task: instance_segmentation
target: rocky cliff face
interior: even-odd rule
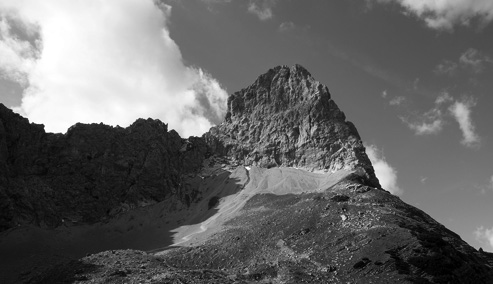
[[[127,128],[113,127],[100,124],[78,124],[70,128],[66,134],[45,133],[43,125],[31,124],[27,120],[0,104],[0,230],[23,224],[32,223],[41,226],[55,227],[65,222],[78,223],[96,222],[108,216],[136,207],[155,203],[172,196],[185,203],[190,203],[196,193],[189,192],[181,186],[182,176],[195,171],[200,168],[208,150],[202,138],[193,137],[183,140],[174,130],[168,131],[167,125],[157,120],[147,119],[140,119]]]
[[[263,167],[283,166],[325,171],[349,170],[357,172],[371,186],[380,187],[357,130],[331,98],[327,87],[314,80],[308,71],[299,65],[291,67],[279,66],[262,75],[249,87],[231,95],[228,101],[228,111],[224,122],[199,138],[182,139],[174,130],[168,131],[166,123],[150,119],[140,119],[127,128],[113,127],[100,124],[76,124],[64,134],[45,133],[43,125],[33,124],[0,104],[0,231],[19,225],[31,223],[42,226],[55,227],[65,222],[78,223],[94,222],[129,209],[161,201],[172,196],[185,205],[193,201],[198,192],[182,187],[182,179],[184,175],[197,171],[206,157],[213,154],[231,156],[233,165],[257,165]]]
[[[341,169],[358,171],[373,186],[380,187],[357,130],[351,122],[347,121],[345,115],[331,98],[328,88],[315,80],[308,71],[298,64],[291,67],[279,66],[262,75],[250,86],[231,95],[228,100],[228,110],[224,122],[204,135],[207,142],[215,152],[233,157],[239,164],[267,167],[284,166],[333,172]]]

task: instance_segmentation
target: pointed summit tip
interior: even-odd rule
[[[267,167],[277,166],[303,168],[312,171],[335,172],[341,170],[354,172],[365,179],[368,185],[380,187],[372,166],[366,154],[360,137],[354,125],[346,120],[346,116],[332,99],[327,87],[314,79],[303,66],[296,64],[290,67],[283,65],[272,68],[262,75],[250,86],[238,92],[231,94],[228,100],[227,111],[224,122],[204,135],[210,146],[220,153],[232,157],[240,164]]]
[[[292,66],[284,65],[280,65],[273,68],[270,70],[276,70],[276,71],[289,69],[292,73],[297,73],[306,74],[311,76],[310,72],[304,67],[301,65],[296,63]]]
[[[304,74],[309,76],[313,76],[311,74],[306,68],[299,64],[294,64],[290,69],[293,73],[297,73]]]
[[[273,78],[277,76],[275,75],[279,75],[284,77],[288,77],[290,76],[306,80],[306,79],[315,81],[314,80],[311,74],[306,68],[299,64],[294,64],[293,66],[281,65],[280,65],[268,70],[266,73],[259,76],[259,79],[268,78]]]

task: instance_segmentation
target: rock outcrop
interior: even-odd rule
[[[233,157],[239,164],[267,167],[279,166],[303,168],[309,170],[336,171],[341,169],[358,171],[372,186],[380,187],[359,135],[354,125],[346,119],[345,115],[331,98],[328,88],[315,80],[308,71],[298,64],[291,67],[279,66],[262,75],[250,86],[231,95],[228,100],[228,110],[224,122],[204,135],[207,142],[215,152]]]
[[[0,231],[18,225],[31,223],[41,226],[55,227],[65,222],[76,223],[91,223],[99,221],[103,218],[136,207],[156,203],[172,196],[188,204],[194,199],[194,193],[186,191],[181,185],[183,175],[194,172],[201,167],[208,150],[203,139],[196,137],[182,139],[174,130],[168,131],[167,125],[157,120],[147,119],[140,119],[127,128],[113,127],[101,124],[76,124],[64,134],[45,133],[43,125],[31,124],[27,120],[0,104]]]
[[[26,271],[19,280],[23,283],[148,283],[192,283],[196,284],[227,283],[411,283],[493,284],[493,254],[475,250],[452,232],[420,210],[404,203],[400,198],[380,190],[344,179],[324,191],[277,195],[270,193],[252,195],[239,210],[232,214],[229,220],[214,228],[208,228],[213,232],[189,231],[189,238],[184,242],[155,254],[131,250],[115,250],[86,255],[78,260],[53,266],[42,273]],[[317,175],[294,169],[264,169],[265,176],[276,179],[272,172],[289,171],[290,176],[303,175],[306,182]],[[251,178],[244,190],[248,191],[258,186],[262,187],[267,184],[252,176],[255,166],[250,171]],[[269,190],[279,186],[292,187],[290,180],[284,177],[271,184]],[[204,229],[223,217],[217,214],[200,224]],[[233,204],[225,198],[219,201],[228,209]],[[216,209],[210,208],[204,215]]]

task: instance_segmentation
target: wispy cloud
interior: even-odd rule
[[[442,130],[444,125],[444,121],[442,109],[442,105],[452,99],[448,93],[442,93],[435,101],[435,106],[428,111],[417,116],[413,119],[408,118],[400,116],[400,118],[410,129],[414,131],[416,135],[438,134]]]
[[[402,96],[392,96],[386,90],[381,93],[382,98],[388,100],[389,105],[403,109],[408,111],[409,115],[403,115],[399,116],[400,120],[417,135],[439,134],[452,118],[458,122],[464,138],[461,143],[468,147],[478,147],[480,139],[476,132],[471,118],[472,108],[475,105],[473,97],[467,99],[459,100],[454,99],[448,92],[442,92],[436,99],[432,108],[425,112],[410,111],[406,97]]]
[[[481,194],[487,194],[489,192],[493,191],[493,175],[488,179],[488,183],[487,181],[486,185],[475,185],[476,188],[479,189]]]
[[[279,31],[281,32],[285,32],[295,29],[296,25],[293,22],[289,21],[287,22],[282,22],[279,26]]]
[[[425,22],[428,27],[434,29],[452,31],[455,26],[470,26],[473,21],[476,20],[482,25],[489,24],[493,19],[493,1],[489,0],[443,0],[439,1],[433,0],[366,0],[370,2],[384,3],[396,3],[403,7],[407,12],[403,14],[415,16]]]
[[[448,103],[453,101],[453,99],[448,92],[444,92],[438,96],[435,101],[435,105],[438,106]]]
[[[389,102],[390,105],[395,106],[399,106],[403,104],[405,102],[406,98],[403,96],[399,96],[392,98]]]
[[[465,147],[478,148],[481,140],[479,136],[476,132],[474,124],[471,117],[472,109],[475,105],[475,99],[472,97],[467,97],[460,100],[455,100],[448,92],[444,92],[435,99],[433,108],[423,113],[418,113],[414,112],[411,117],[400,116],[401,121],[407,125],[410,129],[414,131],[416,135],[423,135],[436,134],[440,132],[451,118],[457,121],[460,129],[463,135],[461,142]]]
[[[389,91],[386,90],[382,91],[382,95],[381,93],[382,98],[385,98],[383,99],[387,98],[388,94],[388,92]]]
[[[379,180],[382,187],[390,192],[395,195],[403,195],[403,190],[397,185],[397,173],[396,169],[389,164],[384,156],[383,151],[379,150],[375,145],[365,145],[366,152],[373,166],[376,175]]]
[[[468,147],[479,147],[480,139],[475,130],[471,117],[471,108],[475,105],[475,101],[471,98],[467,98],[462,101],[456,101],[450,106],[449,110],[458,123],[463,135],[462,144]]]
[[[438,75],[446,75],[453,76],[459,74],[460,71],[465,71],[472,72],[477,74],[481,73],[486,69],[488,64],[493,64],[493,59],[488,55],[476,49],[472,48],[468,48],[467,50],[462,53],[456,61],[448,60],[449,59],[444,60],[435,67],[434,73]]]
[[[249,12],[255,15],[261,20],[263,21],[271,19],[273,16],[272,8],[276,5],[277,0],[251,0],[248,6],[248,12]]]
[[[207,9],[211,12],[215,13],[217,12],[216,9],[215,9],[217,5],[226,4],[228,4],[232,2],[232,0],[199,0],[206,4]],[[179,5],[184,3],[180,3],[180,0],[167,0],[173,2],[172,4],[175,5]]]
[[[458,69],[458,64],[452,61],[448,60],[445,60],[441,63],[440,63],[435,67],[434,72],[435,74],[440,75],[447,75],[452,76],[456,74]]]
[[[425,117],[420,121],[410,121],[402,116],[401,119],[404,123],[406,123],[409,128],[414,131],[416,135],[420,135],[435,134],[439,133],[443,128],[444,123],[441,117],[441,115],[437,116],[430,115],[425,114]]]
[[[469,68],[474,72],[476,73],[480,73],[484,70],[485,66],[485,64],[489,63],[493,63],[493,59],[474,48],[470,48],[467,50],[460,56],[459,61],[464,67]]]
[[[482,243],[483,243],[489,246],[489,249],[486,250],[491,251],[493,251],[493,227],[490,229],[483,227],[485,226],[481,226],[477,228],[473,233],[476,239]]]
[[[200,0],[203,2],[209,5],[220,4],[230,3],[233,0]]]
[[[92,2],[55,0],[38,1],[34,0],[22,1],[6,0],[0,2],[0,14],[15,17],[27,25],[35,22],[39,27],[39,40],[43,42],[38,54],[34,46],[16,39],[9,28],[9,22],[2,16],[0,44],[0,69],[21,81],[25,76],[28,86],[24,92],[21,106],[15,109],[32,121],[45,124],[47,130],[53,132],[65,132],[67,128],[77,122],[90,123],[97,122],[125,126],[140,117],[151,117],[160,119],[184,136],[201,134],[209,129],[211,125],[219,123],[225,111],[227,94],[217,81],[200,68],[184,65],[180,49],[170,36],[168,26],[172,7],[149,0],[113,0]]]
[[[428,177],[426,177],[422,176],[421,178],[420,176],[420,182],[423,184],[425,184],[428,179]]]
[[[258,17],[262,21],[266,21],[271,19],[274,17],[273,8],[277,5],[278,0],[249,0],[247,7],[247,11],[252,14]],[[234,0],[199,0],[206,4],[207,4],[210,10],[213,10],[212,7],[218,4],[223,4],[230,3]],[[280,25],[280,31],[285,31],[282,29],[288,29],[291,25],[295,25],[291,22],[286,22]]]
[[[401,106],[406,104],[407,100],[408,99],[404,96],[396,96],[391,94],[386,90],[385,90],[381,92],[381,97],[388,102],[389,105],[396,107]]]

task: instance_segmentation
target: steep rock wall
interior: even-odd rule
[[[285,166],[327,171],[348,170],[355,170],[373,186],[380,187],[359,135],[354,125],[346,119],[345,115],[331,98],[328,88],[314,79],[308,71],[298,64],[291,67],[281,66],[272,69],[262,75],[250,86],[231,95],[228,100],[228,110],[224,122],[204,135],[207,142],[216,152],[233,157],[240,164],[264,167]]]
[[[113,127],[101,124],[76,124],[64,134],[45,133],[43,125],[31,124],[27,120],[0,104],[0,230],[15,226],[19,224],[32,223],[43,226],[54,227],[66,221],[75,222],[95,222],[105,217],[131,208],[161,201],[171,196],[176,196],[185,203],[190,203],[195,193],[182,190],[181,183],[183,174],[192,173],[200,168],[208,150],[202,138],[192,137],[186,140],[181,138],[174,130],[168,131],[167,125],[157,120],[147,119],[140,119],[127,128]]]

